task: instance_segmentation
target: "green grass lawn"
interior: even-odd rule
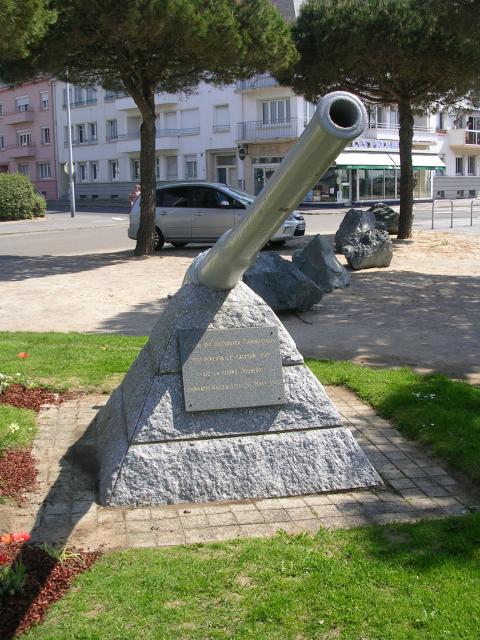
[[[103,334],[4,332],[0,334],[0,373],[12,375],[20,372],[29,379],[51,385],[58,389],[62,389],[110,392],[119,382],[147,339],[142,337]],[[22,360],[17,355],[22,352],[28,353],[28,358]]]
[[[353,640],[478,640],[480,631],[480,513],[465,517],[407,525],[401,525],[332,532],[322,530],[315,536],[304,535],[293,537],[281,534],[272,539],[238,541],[204,546],[130,550],[105,555],[91,570],[80,577],[66,597],[52,608],[45,623],[26,634],[25,640],[141,640],[311,640],[330,639]]]
[[[35,416],[35,412],[28,410],[0,404],[0,456],[6,448],[18,448],[25,447],[30,445],[37,430]]]

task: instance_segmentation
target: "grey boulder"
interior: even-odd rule
[[[297,267],[274,252],[261,252],[252,267],[246,271],[242,280],[254,291],[275,311],[307,311],[322,298],[323,290]]]
[[[373,205],[368,211],[372,213],[375,217],[377,228],[386,230],[390,234],[394,234],[398,233],[399,212],[394,211],[391,207],[381,202]]]
[[[352,236],[343,247],[343,252],[347,260],[350,267],[355,270],[377,267],[389,267],[393,256],[392,243],[386,231],[374,229]]]
[[[350,276],[346,269],[340,263],[336,257],[330,242],[325,238],[317,234],[308,244],[307,246],[295,253],[292,259],[292,264],[313,281],[321,289],[323,293],[327,293],[339,288],[346,288],[350,283]]]
[[[343,246],[351,236],[365,232],[376,228],[376,220],[374,214],[370,212],[363,212],[362,210],[351,208],[345,215],[335,235],[335,250],[338,252],[343,252]]]

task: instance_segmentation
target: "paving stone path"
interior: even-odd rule
[[[280,530],[292,534],[317,531],[320,527],[345,528],[395,522],[405,522],[463,514],[476,504],[474,497],[435,460],[414,443],[402,437],[399,432],[346,389],[331,386],[327,391],[348,426],[385,482],[385,488],[377,491],[362,490],[343,493],[219,503],[173,505],[142,508],[104,508],[96,503],[94,476],[95,469],[93,419],[100,406],[106,402],[107,396],[84,396],[61,405],[45,407],[39,415],[39,434],[34,444],[34,453],[39,461],[39,488],[22,507],[0,505],[0,533],[11,531],[31,531],[33,539],[40,542],[67,543],[85,548],[155,547],[231,539],[241,537],[260,537],[269,536]]]

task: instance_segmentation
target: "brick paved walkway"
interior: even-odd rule
[[[385,488],[377,491],[360,490],[347,493],[326,494],[224,503],[190,504],[143,508],[105,508],[97,505],[94,483],[94,436],[91,422],[99,407],[106,402],[107,396],[85,396],[56,407],[47,407],[39,415],[39,435],[35,441],[34,452],[39,461],[39,489],[24,507],[0,506],[0,532],[30,530],[34,540],[53,543],[68,543],[87,548],[94,548],[104,544],[106,548],[162,546],[250,537],[269,536],[282,529],[288,533],[315,532],[321,527],[342,528],[416,520],[462,514],[475,502],[458,482],[435,460],[424,453],[419,446],[405,439],[386,421],[376,416],[372,409],[358,400],[354,394],[342,388],[332,387],[326,390],[354,435],[385,482]]]

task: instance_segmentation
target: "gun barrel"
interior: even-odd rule
[[[311,121],[253,204],[249,212],[237,227],[224,234],[210,250],[198,257],[187,274],[187,279],[218,291],[228,290],[234,287],[254,261],[259,251],[269,240],[282,223],[301,201],[308,190],[312,188],[347,144],[366,130],[367,117],[364,105],[356,95],[338,91],[325,95],[320,101]]]

